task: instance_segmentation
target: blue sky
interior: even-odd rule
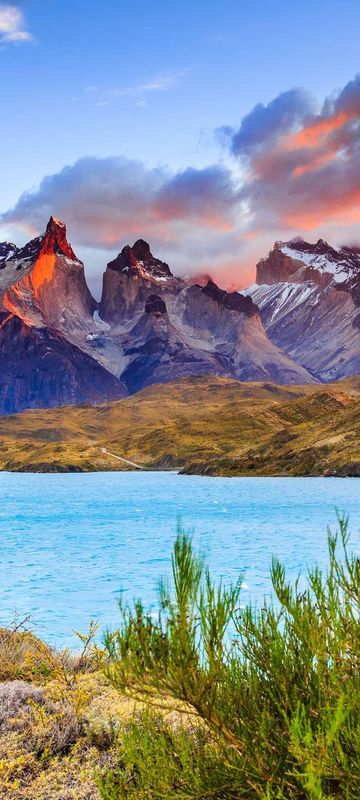
[[[293,87],[302,87],[314,97],[312,114],[319,113],[325,97],[334,98],[359,71],[359,39],[360,5],[356,0],[303,2],[222,0],[127,0],[25,0],[21,2],[0,3],[0,32],[2,15],[10,31],[4,27],[0,44],[2,113],[0,120],[2,163],[0,191],[0,211],[8,212],[24,191],[36,190],[44,176],[56,176],[64,167],[86,157],[101,159],[116,157],[140,161],[149,169],[159,168],[173,175],[190,168],[200,170],[214,165],[230,171],[235,183],[246,174],[247,166],[235,158],[230,146],[217,131],[227,125],[235,132],[257,103],[267,104]],[[154,240],[183,272],[197,260],[201,270],[214,265],[221,273],[221,263],[236,264],[248,273],[250,258],[282,231],[283,220],[252,225],[259,246],[239,244],[238,258],[235,245],[244,229],[248,242],[252,242],[251,225],[235,225],[232,206],[228,225],[220,224],[215,238],[213,223],[199,224],[199,217],[187,215],[188,252],[183,244],[184,230],[169,234],[154,227]],[[91,242],[87,250],[85,227],[82,234],[77,220],[71,237],[88,258],[90,271],[94,276],[104,255],[127,239],[127,224],[119,215],[119,236]],[[38,203],[36,215],[26,220],[19,213],[5,217],[4,236],[18,228],[17,241],[25,237],[24,226],[33,229],[40,225],[42,205]],[[99,198],[89,169],[88,193],[96,209]],[[344,223],[332,217],[330,229],[337,238]],[[200,244],[210,227],[208,255]],[[151,239],[151,224],[145,221],[146,237]],[[109,201],[120,202],[111,186]],[[321,218],[320,223],[328,232],[329,224]],[[138,222],[141,235],[141,207]],[[67,219],[70,232],[73,220]]]

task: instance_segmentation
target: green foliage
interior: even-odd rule
[[[132,797],[141,800],[151,797],[165,798],[174,796],[189,797],[188,787],[191,786],[195,791],[195,796],[199,796],[206,777],[203,770],[209,767],[212,752],[218,757],[217,752],[208,745],[208,736],[198,729],[192,730],[178,729],[175,733],[162,719],[147,712],[142,717],[129,725],[123,734],[119,754],[119,768],[108,771],[100,780],[101,796],[107,800],[111,800],[115,797]]]
[[[282,565],[274,560],[271,571],[275,603],[265,601],[261,609],[239,606],[241,579],[229,588],[214,585],[202,561],[194,552],[190,538],[179,531],[173,554],[173,590],[162,584],[159,592],[160,610],[157,620],[145,612],[140,602],[133,607],[121,607],[122,622],[118,632],[105,636],[108,656],[107,676],[118,690],[136,698],[146,700],[162,713],[156,717],[154,711],[133,722],[122,739],[117,766],[98,779],[101,793],[105,800],[195,798],[263,800],[357,800],[360,796],[360,561],[348,551],[347,518],[339,518],[339,534],[328,536],[329,564],[326,575],[315,569],[309,572],[305,588],[288,582]],[[176,722],[167,720],[169,705],[177,712]]]

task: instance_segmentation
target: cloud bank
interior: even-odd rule
[[[238,199],[229,170],[216,165],[201,170],[190,168],[174,174],[162,168],[147,168],[142,162],[118,157],[100,158],[86,157],[56,174],[44,178],[36,191],[25,193],[21,196],[15,207],[2,215],[2,222],[16,224],[34,232],[41,230],[47,217],[56,210],[57,215],[69,220],[78,243],[112,249],[127,236],[133,235],[141,229],[144,234],[162,238],[167,241],[177,237],[179,226],[194,226],[204,229],[223,231],[231,230],[234,223],[234,213]]]
[[[36,235],[44,229],[47,220],[52,213],[65,220],[74,245],[102,251],[102,258],[109,260],[126,243],[143,236],[150,241],[155,252],[167,260],[179,274],[214,270],[221,263],[223,272],[230,260],[237,258],[240,247],[236,231],[239,196],[230,171],[218,164],[201,169],[190,168],[175,173],[163,168],[148,168],[142,162],[118,157],[101,158],[87,157],[53,175],[45,177],[36,191],[24,192],[15,206],[1,216],[1,226],[21,228],[28,236]],[[91,262],[95,271],[96,258],[92,257]],[[104,266],[103,260],[98,269],[100,275]]]
[[[336,234],[337,240],[354,240],[354,226],[360,222],[360,74],[340,91],[325,100],[320,107],[304,89],[295,88],[280,94],[266,105],[258,104],[242,120],[238,128],[223,127],[222,139],[226,141],[228,167],[217,163],[201,169],[191,167],[177,172],[162,168],[149,168],[144,163],[120,157],[101,158],[87,157],[43,179],[37,190],[23,194],[14,207],[3,214],[0,221],[3,226],[17,226],[33,234],[42,231],[51,213],[66,219],[74,245],[111,255],[123,245],[141,236],[150,240],[154,250],[180,274],[210,273],[229,287],[241,287],[252,280],[255,263],[278,238],[286,239],[298,234],[314,238]],[[104,265],[103,261],[98,268],[100,274]]]
[[[295,89],[280,95],[266,106],[258,105],[243,120],[238,130],[228,131],[231,153],[241,161],[246,172],[246,179],[242,188],[242,197],[249,205],[253,218],[253,226],[260,228],[278,226],[310,230],[331,222],[338,223],[360,222],[360,74],[335,96],[326,99],[318,113],[313,110],[314,102],[301,90]]]

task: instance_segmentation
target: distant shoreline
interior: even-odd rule
[[[360,478],[360,464],[354,466],[358,470],[358,474],[354,474],[350,469],[348,473],[342,471],[341,473],[321,474],[315,474],[307,473],[294,475],[281,473],[251,474],[227,474],[223,473],[219,474],[215,474],[211,471],[207,472],[205,467],[204,471],[186,471],[179,469],[153,468],[149,467],[142,470],[136,469],[125,469],[121,470],[117,469],[97,470],[74,470],[55,467],[51,464],[49,469],[39,469],[25,468],[17,470],[0,470],[8,474],[20,474],[71,475],[100,474],[104,472],[113,473],[127,473],[132,474],[141,472],[145,474],[152,473],[171,473],[185,477],[237,478],[247,479],[256,478],[265,478],[274,479],[285,478],[289,479],[294,478],[334,478],[338,479],[351,478]]]

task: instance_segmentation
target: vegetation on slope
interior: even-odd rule
[[[96,800],[100,798],[95,772],[116,763],[116,744],[118,732],[130,719],[134,719],[134,703],[114,690],[101,672],[104,653],[92,644],[93,626],[83,641],[81,653],[56,652],[20,624],[11,629],[0,631],[0,800]]]
[[[170,384],[151,387],[129,398],[107,404],[32,411],[0,418],[0,469],[34,471],[94,471],[128,469],[128,465],[114,458],[111,453],[149,468],[176,468],[186,472],[216,475],[304,475],[339,474],[360,475],[358,444],[360,433],[360,380],[356,378],[325,386],[278,386],[267,383],[243,383],[225,378],[202,377],[178,380]]]

